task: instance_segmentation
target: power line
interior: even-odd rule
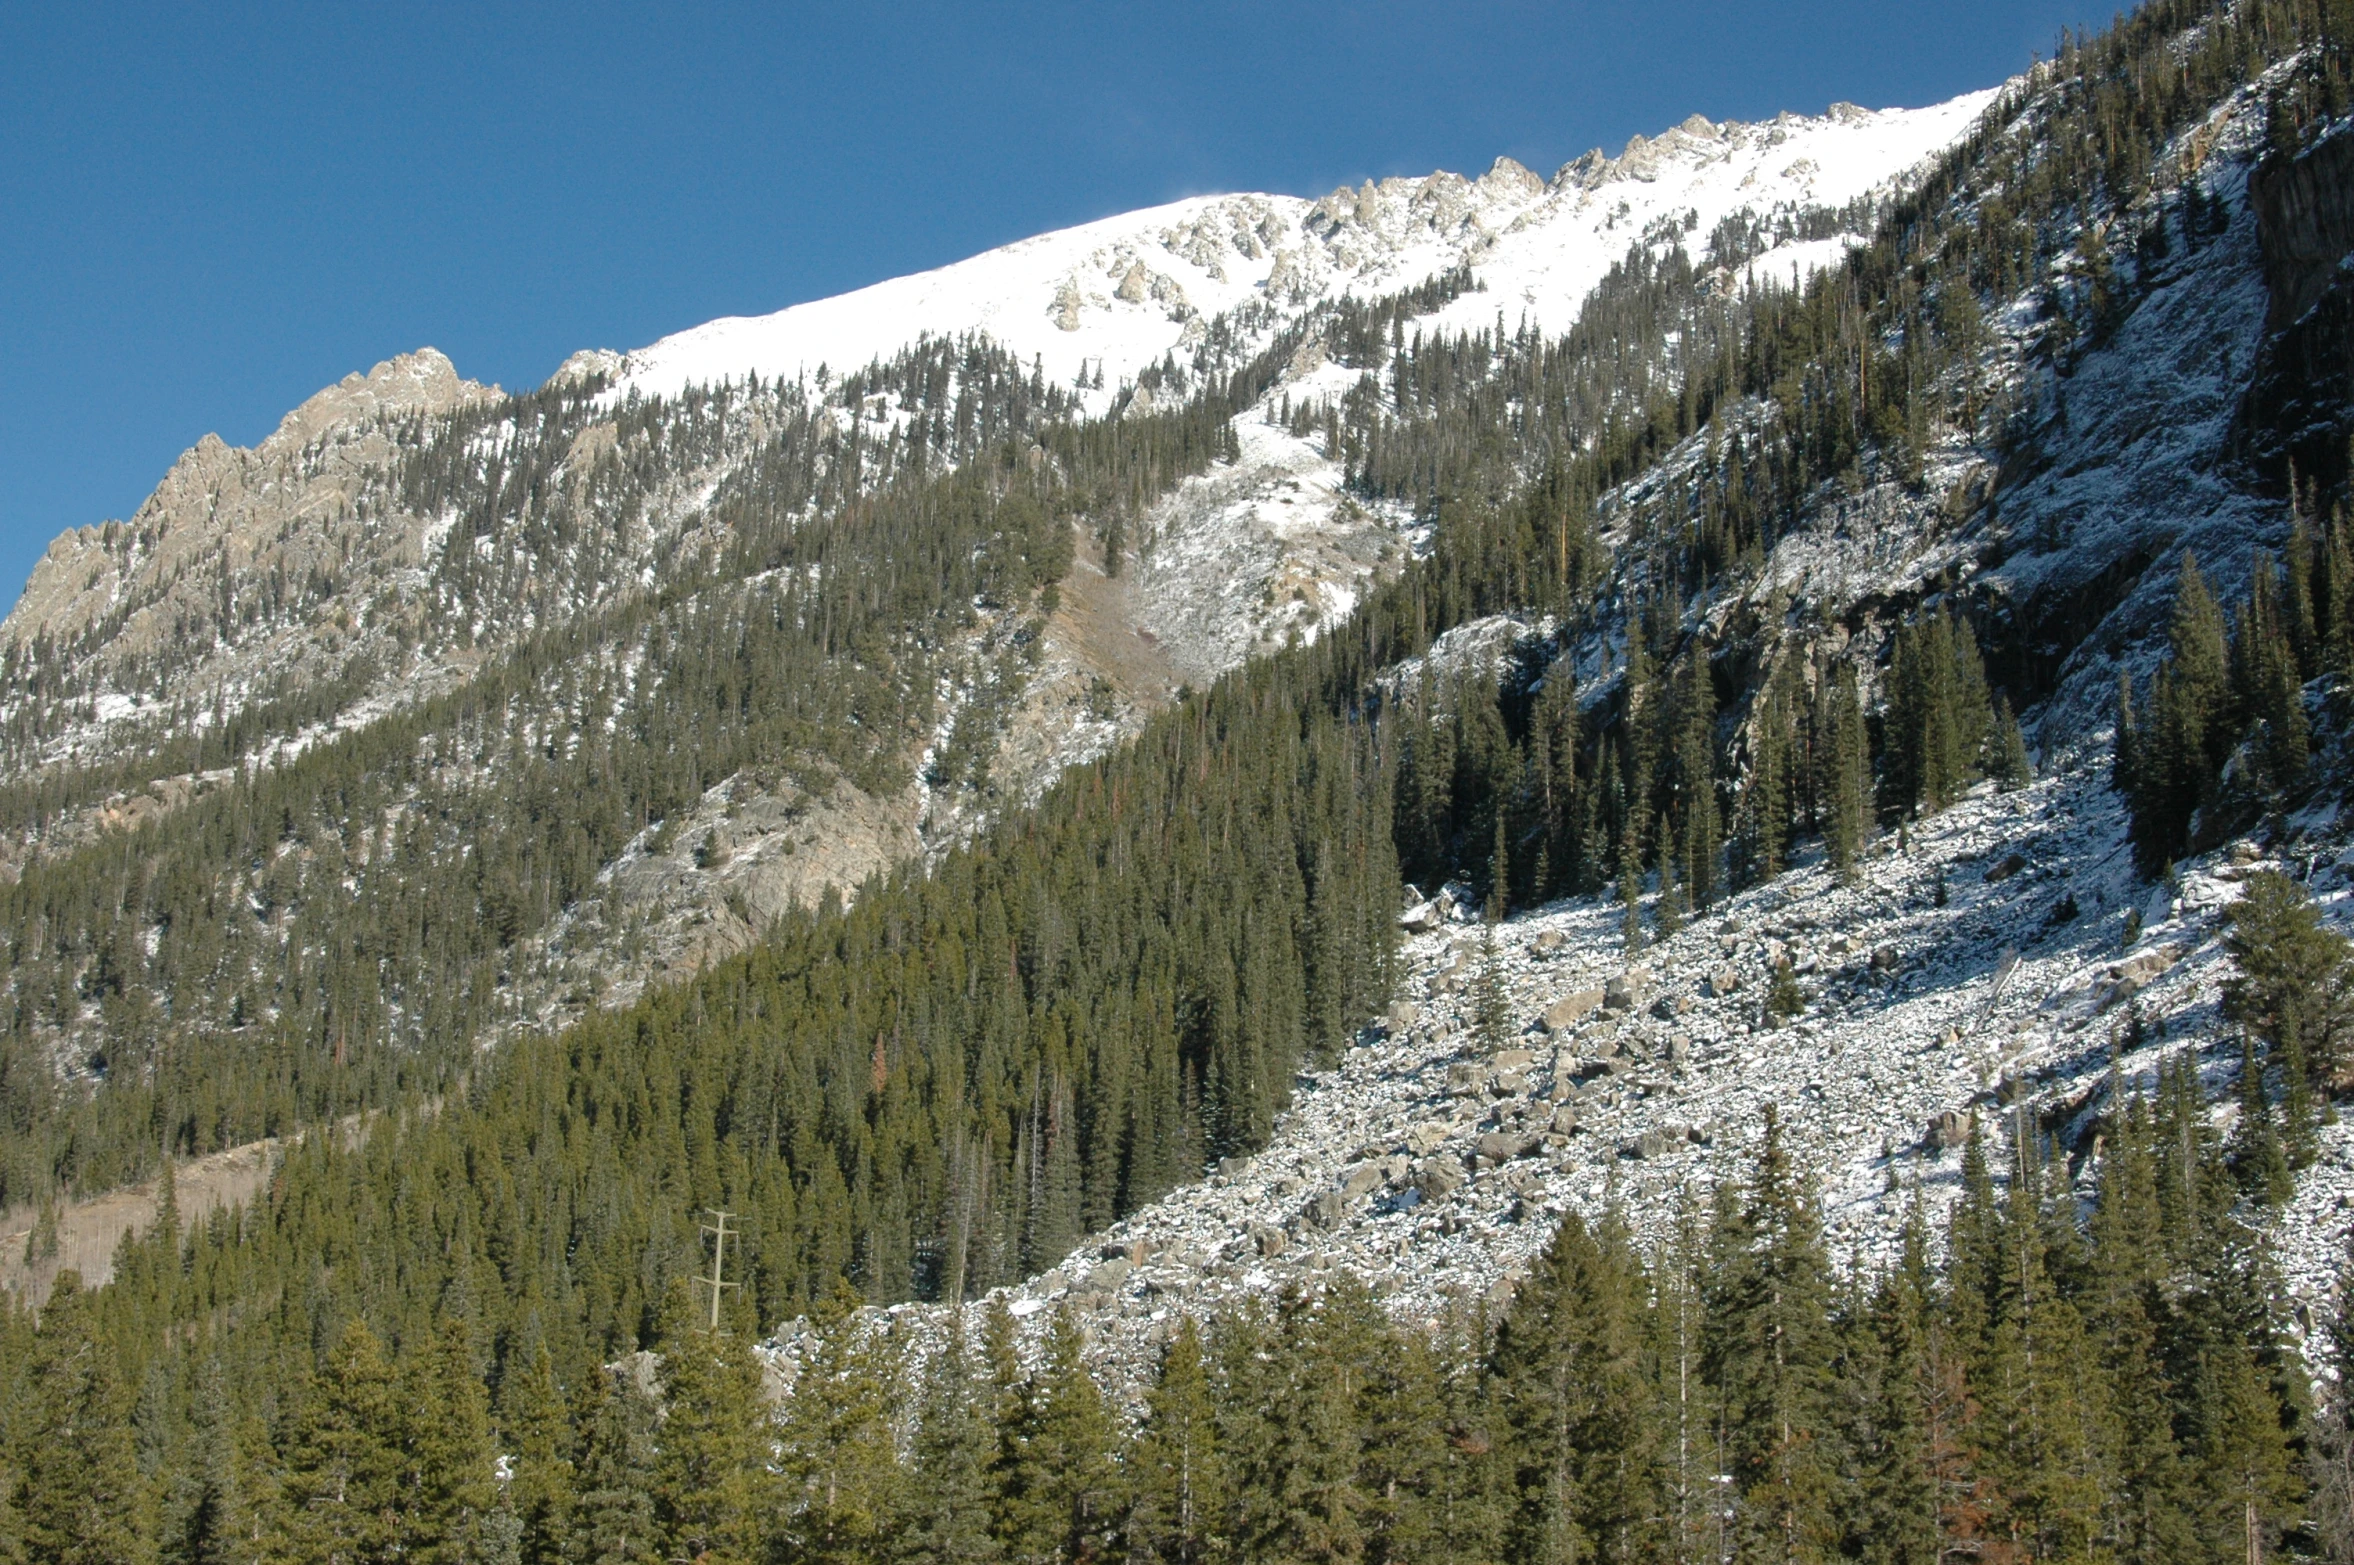
[[[741,1283],[724,1280],[724,1259],[726,1243],[731,1234],[728,1223],[735,1214],[707,1208],[713,1222],[702,1225],[701,1232],[713,1239],[712,1272],[709,1277],[697,1276],[692,1279],[695,1285],[710,1288],[710,1313],[709,1330],[715,1334],[720,1330],[721,1292],[726,1289],[740,1289]],[[740,1239],[740,1230],[731,1235]]]

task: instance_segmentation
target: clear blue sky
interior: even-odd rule
[[[420,343],[441,347],[467,375],[523,389],[580,346],[633,347],[718,314],[756,313],[945,262],[1022,236],[1189,194],[1237,188],[1315,194],[1371,175],[1481,169],[1501,152],[1540,170],[1687,117],[1756,118],[1845,99],[1877,107],[1931,102],[2014,74],[2085,9],[2059,0],[1652,0],[1648,3],[1001,5],[352,5],[223,7],[0,6],[0,603],[9,602],[47,539],[62,528],[131,513],[177,454],[208,430],[248,445],[318,386]]]

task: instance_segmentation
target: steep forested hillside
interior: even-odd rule
[[[2,1319],[0,1557],[179,1558],[1328,1557],[2234,1557],[2342,1547],[2344,1433],[2270,1309],[2262,1230],[2338,1089],[2342,948],[2285,879],[2239,914],[2237,1136],[2218,1136],[2196,1068],[2011,1124],[2002,1182],[1974,1137],[1953,1211],[1916,1217],[1901,1264],[1874,1275],[1827,1254],[1806,1171],[1776,1140],[1660,1255],[1576,1213],[1500,1321],[1470,1309],[1436,1335],[1392,1321],[1343,1278],[1174,1334],[1133,1431],[1106,1411],[1066,1314],[1028,1370],[1006,1313],[908,1387],[905,1342],[856,1303],[977,1300],[1267,1135],[1301,1068],[1331,1061],[1396,992],[1401,880],[1509,912],[1569,896],[1616,896],[1632,948],[1815,856],[1844,877],[1980,782],[2112,761],[2075,722],[2093,688],[2120,714],[2115,764],[2145,871],[2338,797],[2350,607],[2344,374],[2277,395],[2284,359],[2324,363],[2346,276],[2274,262],[2300,180],[2345,144],[2354,25],[2343,4],[2173,0],[2067,46],[2014,89],[1832,272],[1792,289],[1742,269],[1788,233],[1647,234],[1566,333],[1418,330],[1477,279],[1319,309],[1246,356],[1220,335],[1138,411],[1085,419],[981,346],[944,347],[873,372],[906,414],[877,453],[833,416],[770,387],[626,407],[591,482],[628,485],[634,451],[690,436],[749,449],[689,567],[650,592],[555,603],[591,540],[542,508],[544,555],[487,549],[430,594],[484,660],[463,685],[185,799],[148,826],[33,855],[1,906],[19,980],[0,1064],[11,1201],[263,1133],[299,1132],[263,1201],[126,1244],[111,1284]],[[947,648],[998,613],[1016,653],[1084,548],[1232,449],[1243,416],[1319,441],[1359,497],[1425,521],[1428,545],[1343,622],[1182,699],[963,845],[773,924],[757,947],[624,1007],[483,1051],[526,936],[594,895],[600,869],[718,781],[759,768],[884,792],[930,763]],[[424,512],[543,484],[576,459],[593,380],[420,426],[397,471]],[[2124,352],[2270,299],[2253,361],[2218,348],[2233,401],[2176,470],[2161,425],[2119,433]],[[29,779],[8,808],[34,832],[117,789],[236,760],[228,723],[192,747]],[[2112,495],[2116,532],[2067,478],[2174,470],[2228,498],[2199,519]],[[732,1337],[694,1332],[700,1213],[734,1213]],[[811,1314],[787,1411],[765,1421],[751,1336]],[[2225,599],[2176,551],[2197,526]],[[1807,1005],[1785,967],[1760,1024]],[[1441,656],[1492,622],[1503,657]],[[74,1083],[49,1058],[103,1038]]]

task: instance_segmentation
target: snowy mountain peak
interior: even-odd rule
[[[1958,139],[1996,97],[1997,88],[1924,109],[1869,111],[1839,103],[1817,118],[1786,114],[1764,124],[1716,123],[1696,114],[1654,138],[1635,136],[1615,159],[1592,151],[1545,180],[1508,157],[1475,179],[1444,171],[1338,187],[1318,200],[1264,193],[1192,198],[1037,236],[940,268],[761,316],[716,319],[627,355],[621,385],[654,396],[750,375],[789,380],[851,370],[927,336],[983,335],[1065,385],[1085,384],[1100,408],[1142,369],[1203,339],[1207,319],[1259,300],[1289,312],[1348,295],[1385,293],[1468,263],[1485,292],[1462,297],[1431,325],[1440,329],[1486,327],[1497,317],[1560,331],[1614,264],[1647,236],[1701,246],[1726,217],[1790,218],[1895,185]],[[1826,265],[1843,244],[1796,236],[1757,259],[1763,276]]]

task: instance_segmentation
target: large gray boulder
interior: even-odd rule
[[[1560,997],[1541,1014],[1539,1024],[1548,1034],[1558,1034],[1571,1030],[1582,1019],[1603,1006],[1606,992],[1598,987],[1570,992]]]

